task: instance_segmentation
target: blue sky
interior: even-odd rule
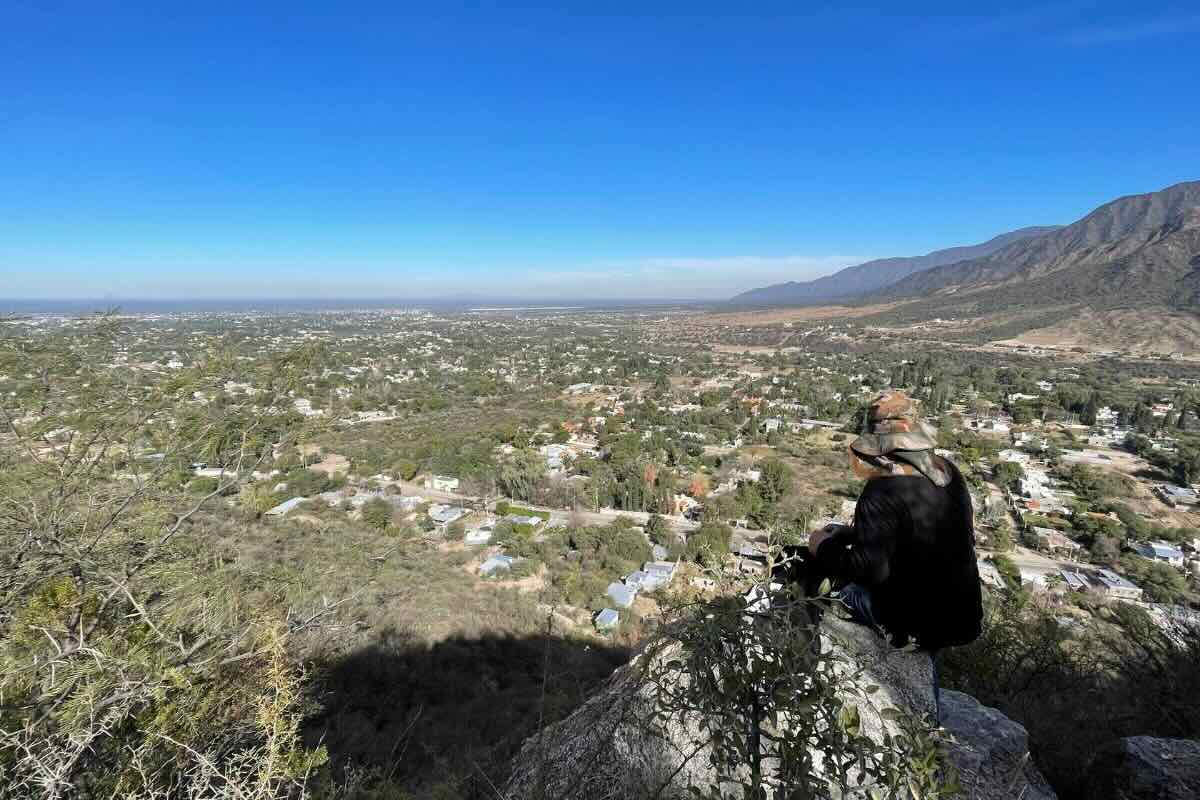
[[[1200,176],[1200,6],[1193,2],[907,3],[805,5],[800,3],[476,3],[56,3],[9,1],[0,10],[0,297],[377,297],[477,296],[713,298],[778,280],[809,278],[870,257],[915,254],[1027,225],[1069,222],[1104,201]]]

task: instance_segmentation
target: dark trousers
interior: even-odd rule
[[[849,610],[852,621],[872,628],[882,634],[881,627],[877,620],[872,592],[868,587],[851,582],[832,594],[834,599],[841,602]],[[931,660],[935,716],[935,720],[940,726],[940,687],[937,650],[926,650]]]

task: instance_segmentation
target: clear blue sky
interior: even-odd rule
[[[1068,222],[1108,199],[1200,177],[1200,3],[1190,2],[912,3],[848,4],[756,3],[570,3],[270,3],[57,3],[10,0],[0,12],[0,297],[245,297],[523,295],[533,298],[598,296],[722,297],[769,281],[807,278],[868,257],[911,254],[981,240],[1016,226]]]

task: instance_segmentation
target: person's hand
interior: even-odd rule
[[[809,535],[807,547],[811,555],[815,555],[821,544],[827,539],[833,535],[833,531],[828,527],[812,532]]]

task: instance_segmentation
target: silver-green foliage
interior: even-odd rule
[[[705,798],[936,798],[952,796],[958,789],[952,768],[943,762],[939,731],[927,720],[915,719],[909,711],[883,704],[881,725],[870,736],[863,718],[880,687],[868,683],[863,667],[818,638],[810,613],[812,600],[797,600],[781,595],[755,603],[752,611],[737,597],[681,608],[643,660],[644,678],[652,689],[653,711],[648,722],[663,739],[686,726],[697,740],[688,758],[705,760],[702,773],[718,777],[710,786],[689,788],[693,796]]]

